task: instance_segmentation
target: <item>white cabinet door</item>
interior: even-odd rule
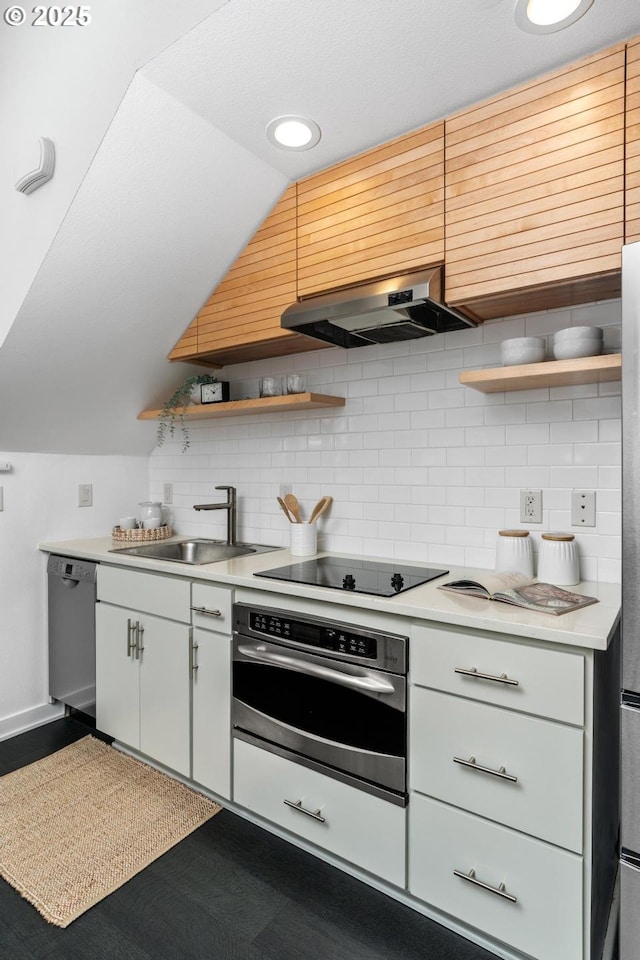
[[[139,613],[137,618],[143,631],[141,635],[142,650],[140,656],[140,748],[141,752],[185,776],[190,776],[190,675],[189,648],[190,628],[186,625]]]
[[[411,788],[579,853],[583,843],[583,730],[414,686],[410,694],[410,782]]]
[[[582,937],[582,858],[576,855],[414,793],[409,802],[409,891],[420,899],[538,960],[583,960]],[[454,870],[468,877],[459,877]]]
[[[192,776],[194,780],[224,798],[231,798],[231,738],[230,719],[231,697],[231,637],[195,628],[193,634],[192,672],[193,676],[192,700],[193,706],[193,735]]]
[[[97,603],[96,609],[96,721],[98,729],[135,749],[139,749],[139,665],[128,645],[128,622],[136,622],[136,613],[102,603]]]

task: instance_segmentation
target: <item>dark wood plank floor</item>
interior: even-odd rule
[[[492,960],[490,954],[404,906],[225,810],[63,930],[50,925],[4,881],[0,880],[0,958],[18,960],[264,960]],[[0,776],[36,760],[91,732],[81,723],[69,717],[0,743]]]

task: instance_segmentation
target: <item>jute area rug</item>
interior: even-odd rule
[[[120,752],[89,735],[42,760],[0,778],[0,875],[40,912],[49,923],[64,927],[151,863],[222,809],[217,804],[160,772]]]

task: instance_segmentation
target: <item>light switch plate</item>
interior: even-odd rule
[[[88,507],[92,506],[92,483],[85,483],[83,484],[79,484],[78,491],[78,507]]]
[[[168,505],[173,503],[173,487],[171,483],[165,483],[163,486],[163,503]]]

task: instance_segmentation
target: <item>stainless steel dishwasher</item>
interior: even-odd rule
[[[47,564],[48,582],[49,695],[69,706],[95,718],[95,635],[96,563],[51,554]]]

